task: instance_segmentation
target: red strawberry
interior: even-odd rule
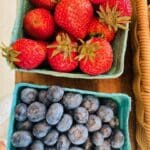
[[[36,68],[45,60],[47,49],[46,44],[44,42],[40,42],[24,38],[22,38],[13,43],[10,47],[3,46],[2,48],[3,52],[3,56],[6,57],[6,58],[10,64],[11,65],[15,64],[16,65],[21,68],[26,69],[32,69]]]
[[[88,32],[90,36],[96,36],[104,38],[108,41],[111,42],[114,38],[115,34],[114,30],[109,28],[108,25],[105,24],[101,22],[100,21],[99,19],[95,17],[96,18],[93,18],[89,26]]]
[[[49,9],[53,9],[57,3],[57,0],[30,0],[32,4],[36,6],[37,7]]]
[[[45,40],[51,37],[54,31],[54,21],[52,16],[48,10],[41,8],[37,8],[39,9],[34,9],[30,11],[25,15],[24,20],[24,28],[27,33],[31,36],[36,39],[43,40]]]
[[[61,33],[62,34],[58,34],[57,38],[56,36],[56,41],[51,45],[49,46],[48,53],[48,61],[50,65],[52,68],[53,69],[60,72],[70,72],[76,69],[78,65],[78,60],[76,59],[77,55],[77,45],[76,43],[71,41],[71,40],[67,34]]]
[[[88,26],[93,16],[93,8],[89,0],[61,0],[57,5],[55,9],[55,20],[58,25],[65,30],[70,34],[72,34],[74,37],[82,39],[87,35]]]
[[[107,4],[108,3],[111,9],[116,6],[117,6],[117,10],[121,13],[121,16],[131,16],[132,14],[132,9],[131,0],[104,0],[106,1],[102,4],[105,8]]]
[[[88,74],[91,75],[97,75],[102,74],[108,72],[111,68],[113,61],[113,51],[110,44],[105,39],[97,38],[93,38],[91,39],[85,43],[83,41],[83,46],[82,44],[79,48],[80,54],[78,57],[80,61],[79,63],[80,67],[80,68],[83,72]]]
[[[101,4],[105,2],[107,0],[90,0],[92,3],[98,5],[96,4]]]
[[[117,28],[126,29],[126,24],[130,22],[132,10],[131,4],[130,0],[106,0],[106,2],[105,2],[101,5],[100,6],[100,11],[97,12],[102,22],[106,23],[110,28],[114,28],[115,32],[116,31],[119,29]]]

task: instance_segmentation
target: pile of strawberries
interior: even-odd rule
[[[6,47],[4,44],[2,48],[3,52],[3,56],[7,58],[10,63],[24,69],[33,69],[41,66],[46,61],[49,65],[51,69],[60,72],[71,72],[79,68],[83,72],[90,75],[97,75],[102,74],[107,72],[111,69],[113,61],[113,51],[110,42],[114,39],[115,35],[119,28],[126,29],[126,24],[130,22],[131,15],[132,9],[130,0],[29,0],[35,7],[35,8],[27,12],[24,17],[23,26],[24,30],[26,34],[26,38],[19,39],[10,46],[12,47]]]

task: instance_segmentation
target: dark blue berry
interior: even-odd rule
[[[52,127],[48,125],[46,121],[45,121],[38,123],[33,126],[33,135],[37,138],[39,139],[45,137],[48,133],[51,128]]]
[[[65,108],[70,109],[74,109],[78,107],[79,107],[82,102],[83,98],[81,94],[73,93],[68,93],[64,95],[63,99],[63,103],[65,107]]]
[[[109,124],[111,128],[115,128],[119,126],[119,119],[116,117],[114,117],[109,123]]]
[[[44,104],[48,107],[50,104],[51,103],[47,97],[47,91],[45,90],[41,90],[39,93],[39,101]]]
[[[44,144],[48,146],[51,146],[55,145],[58,140],[59,133],[55,130],[51,130],[44,139]]]
[[[86,125],[87,125],[88,131],[90,132],[94,132],[99,130],[102,126],[102,124],[101,120],[98,116],[94,115],[90,115],[89,118],[89,119]]]
[[[93,147],[92,141],[89,139],[91,138],[89,138],[84,145],[84,150],[92,150],[92,145]]]
[[[52,125],[56,125],[60,120],[61,119],[64,112],[64,110],[63,106],[59,103],[55,103],[50,106],[46,115],[46,119],[48,123],[48,124]]]
[[[12,137],[12,145],[17,148],[21,148],[28,147],[32,142],[32,137],[30,132],[24,131],[18,131],[14,133]]]
[[[100,131],[102,134],[104,138],[106,138],[110,137],[110,136],[112,132],[112,130],[110,126],[108,125],[103,125],[101,129],[100,130]]]
[[[30,88],[26,88],[22,90],[21,93],[21,99],[24,103],[29,104],[30,104],[35,101],[38,95],[38,91],[36,89]]]
[[[86,108],[88,111],[88,112],[93,113],[97,111],[100,105],[99,99],[94,96],[90,95],[88,95],[83,98],[83,102],[82,106]]]
[[[117,111],[117,103],[112,100],[105,100],[104,102],[104,106],[105,104],[106,106],[111,108],[115,114]]]
[[[83,148],[75,146],[73,146],[68,150],[85,150]]]
[[[101,106],[100,107],[97,114],[98,114],[98,115],[101,119],[102,121],[106,123],[111,121],[114,117],[114,114],[111,108],[103,105]]]
[[[119,149],[123,147],[125,138],[124,137],[123,133],[119,130],[116,130],[113,134],[111,140],[111,147],[115,149]]]
[[[57,150],[69,150],[70,144],[71,144],[69,140],[66,135],[61,135],[58,140],[57,145]]]
[[[73,121],[72,117],[68,114],[64,114],[64,115],[56,127],[59,132],[64,132],[68,131],[71,127],[73,123]]]
[[[88,121],[89,115],[88,111],[83,107],[80,107],[76,108],[76,109],[74,113],[74,118],[77,123],[84,124]]]
[[[44,150],[44,145],[41,141],[37,140],[33,142],[30,148],[30,150]]]
[[[43,150],[56,150],[56,148],[54,147],[45,147],[45,149]]]
[[[96,145],[95,150],[111,150],[110,140],[109,142],[109,140],[105,140],[101,146],[97,146]]]
[[[53,102],[57,102],[61,100],[64,94],[64,89],[58,86],[53,85],[55,86],[50,86],[47,92],[47,97],[49,100],[49,101]]]
[[[27,148],[17,148],[14,150],[29,150],[29,147],[25,147]]]
[[[31,130],[32,128],[32,123],[29,121],[27,120],[23,122],[17,122],[16,125],[16,129],[19,130]]]
[[[46,108],[44,104],[37,102],[33,102],[35,103],[30,104],[27,110],[27,116],[29,120],[29,121],[34,122],[38,122],[44,119],[45,117],[46,112]]]
[[[95,132],[92,136],[92,140],[93,144],[97,146],[101,146],[103,144],[104,140],[103,135],[99,132]]]
[[[18,121],[25,121],[27,117],[27,105],[23,103],[21,103],[17,105],[15,111],[15,119]]]
[[[69,130],[68,135],[69,138],[72,144],[76,145],[80,145],[85,143],[88,138],[88,132],[87,128],[83,125],[77,124],[79,125],[75,125]]]

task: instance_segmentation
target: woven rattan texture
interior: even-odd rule
[[[134,6],[136,8],[133,15],[134,17],[133,22],[134,20],[134,30],[133,35],[134,37],[132,42],[134,42],[134,69],[135,77],[133,86],[134,92],[136,99],[136,118],[137,122],[136,137],[138,150],[150,150],[150,33],[148,15],[148,9],[147,2],[144,0],[135,0]]]

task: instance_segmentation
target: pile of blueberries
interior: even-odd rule
[[[104,99],[106,100],[101,100],[94,96],[90,95],[82,95],[78,93],[68,92],[64,92],[64,89],[58,86],[50,86],[47,90],[43,90],[39,91],[36,89],[27,87],[22,90],[20,94],[21,103],[16,106],[15,113],[15,131],[12,136],[11,140],[13,147],[19,150],[106,150],[117,149],[121,148],[124,144],[125,139],[123,133],[118,129],[119,124],[119,120],[116,116],[117,112],[117,104],[112,100]]]

